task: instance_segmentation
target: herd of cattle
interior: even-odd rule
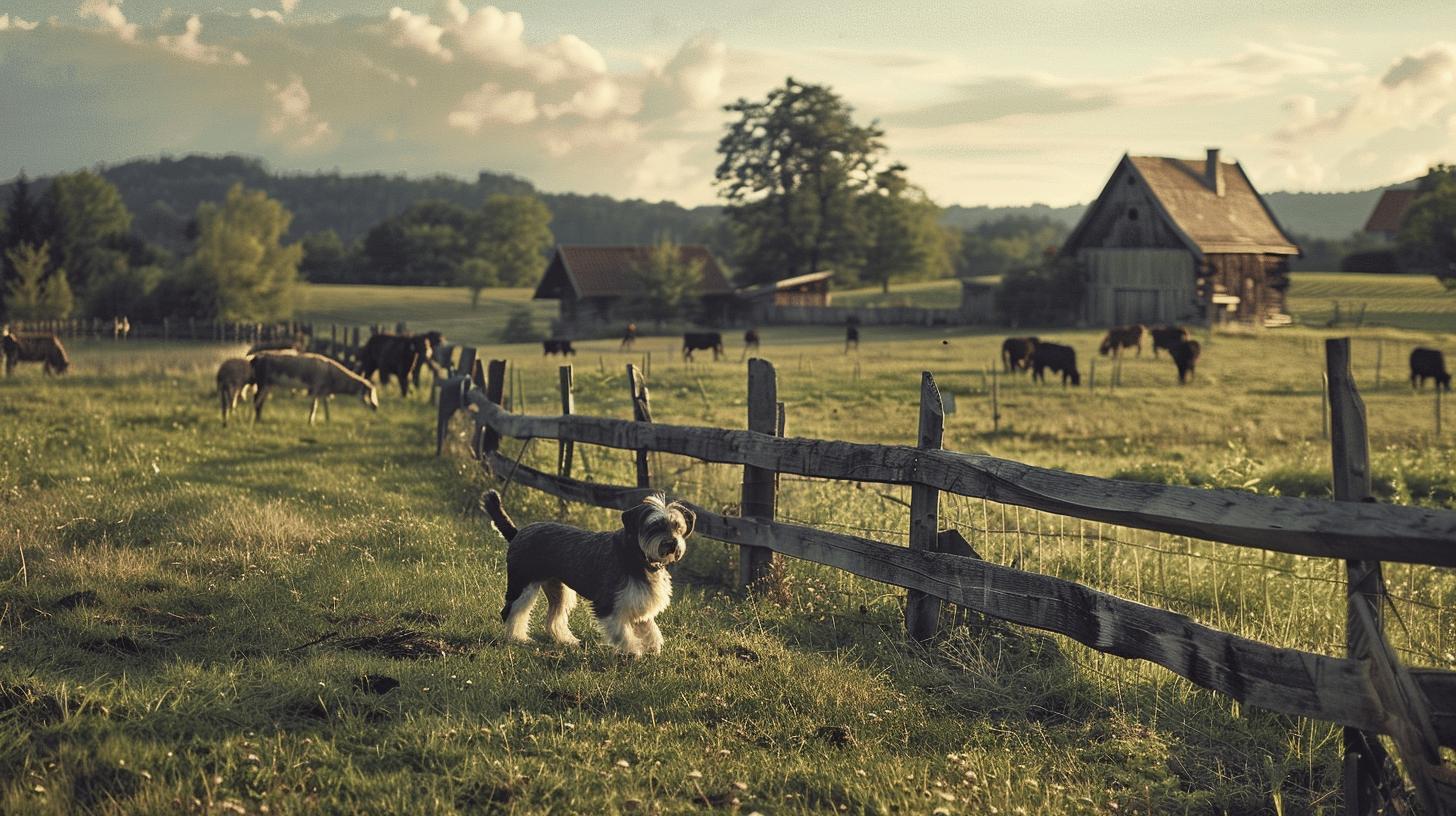
[[[1161,350],[1167,351],[1175,364],[1180,384],[1184,384],[1193,378],[1197,362],[1201,354],[1201,345],[1191,337],[1187,329],[1179,326],[1161,326],[1150,328],[1136,324],[1110,328],[1099,346],[1100,355],[1117,357],[1126,349],[1135,349],[1137,357],[1141,354],[1144,334],[1150,337],[1154,357]],[[1062,375],[1063,385],[1081,385],[1075,350],[1070,346],[1044,341],[1036,337],[1011,337],[1004,340],[1001,353],[1003,368],[1007,373],[1031,370],[1034,381],[1044,382],[1046,369]]]
[[[373,378],[378,374],[380,385],[387,386],[392,376],[398,380],[402,398],[409,394],[411,384],[419,388],[421,370],[427,367],[439,375],[449,366],[452,349],[438,330],[416,334],[373,334],[351,361],[306,351],[301,345],[282,343],[254,346],[246,356],[225,361],[217,371],[217,385],[224,425],[239,399],[251,391],[255,420],[259,419],[270,392],[280,387],[302,387],[314,401],[308,418],[312,424],[321,401],[328,417],[328,398],[336,394],[358,395],[372,410],[379,407]],[[1154,357],[1166,350],[1176,366],[1180,384],[1192,380],[1202,347],[1184,327],[1129,325],[1109,329],[1099,347],[1100,354],[1118,356],[1130,348],[1140,357],[1145,335],[1150,339]],[[1063,385],[1081,385],[1075,348],[1029,336],[1005,338],[1000,352],[1005,372],[1032,372],[1033,381],[1045,382],[1045,371],[1061,374]],[[40,362],[46,375],[67,373],[71,362],[59,338],[51,334],[15,334],[6,329],[0,336],[7,378],[19,362]],[[1431,379],[1438,389],[1451,390],[1451,377],[1441,350],[1422,347],[1412,350],[1409,359],[1411,388],[1421,388]],[[683,335],[682,357],[690,362],[694,351],[712,351],[714,361],[725,355],[721,332],[690,332]],[[575,355],[571,340],[555,338],[543,341],[544,354]],[[743,333],[743,355],[760,350],[761,338],[754,328]],[[859,331],[855,325],[846,326],[845,350],[858,349]],[[638,333],[630,323],[619,348],[631,349]]]

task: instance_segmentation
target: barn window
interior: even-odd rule
[[[1139,214],[1137,207],[1129,208],[1127,215],[1129,221],[1134,221],[1138,220]]]

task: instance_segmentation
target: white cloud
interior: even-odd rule
[[[280,4],[282,11],[285,15],[293,13],[299,4],[299,0],[280,0]]]
[[[466,94],[448,115],[447,120],[451,126],[474,134],[490,123],[501,123],[509,125],[524,125],[537,119],[540,113],[537,108],[535,93],[525,90],[507,91],[493,83],[486,83],[479,88]]]
[[[690,39],[661,67],[649,66],[650,79],[644,94],[644,108],[648,116],[662,116],[685,110],[705,110],[715,107],[722,97],[727,58],[727,47],[714,35],[704,32]]]
[[[541,112],[548,118],[553,119],[568,115],[575,115],[588,119],[600,119],[618,111],[622,103],[622,94],[618,85],[610,79],[600,77],[574,93],[567,101],[559,103],[546,103],[541,106]]]
[[[1288,111],[1288,118],[1274,136],[1284,141],[1295,142],[1334,136],[1344,133],[1371,133],[1394,128],[1408,129],[1425,126],[1444,109],[1456,102],[1456,44],[1438,42],[1412,53],[1403,55],[1392,63],[1380,77],[1362,76],[1354,85],[1353,95],[1346,101],[1323,113],[1318,111],[1312,100]]]
[[[333,135],[331,125],[313,112],[311,96],[300,78],[295,75],[285,87],[270,82],[266,86],[276,107],[266,119],[268,133],[284,142],[286,146],[296,150],[303,150],[318,146]]]
[[[120,0],[115,5],[105,0],[85,0],[77,11],[78,16],[84,18],[93,17],[115,33],[122,39],[128,41],[135,40],[138,28],[136,24],[128,22],[120,6]]]
[[[390,9],[388,16],[388,29],[393,36],[393,44],[399,47],[413,48],[448,62],[453,59],[453,53],[440,42],[445,30],[442,26],[434,24],[428,15],[415,14],[397,6]]]
[[[200,38],[203,25],[198,15],[192,15],[187,19],[183,33],[176,35],[162,35],[157,38],[158,45],[165,50],[189,60],[207,64],[229,63],[235,65],[245,66],[249,64],[249,59],[240,52],[201,43]]]
[[[270,19],[279,24],[283,23],[284,19],[284,13],[278,10],[264,10],[256,8],[250,8],[248,13],[252,19]]]
[[[11,29],[25,31],[30,31],[35,29],[40,24],[37,22],[24,20],[17,16],[12,18],[9,14],[0,14],[0,31]]]

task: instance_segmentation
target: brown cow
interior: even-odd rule
[[[1142,339],[1145,330],[1143,326],[1138,324],[1120,326],[1109,329],[1099,348],[1099,353],[1103,356],[1111,354],[1115,357],[1120,355],[1122,349],[1130,347],[1136,347],[1136,356],[1140,356]]]
[[[1033,353],[1039,341],[1037,337],[1010,337],[1003,341],[1001,353],[1004,372],[1025,371],[1030,368]]]
[[[251,359],[245,358],[233,358],[224,361],[219,367],[216,378],[218,392],[221,405],[222,420],[224,425],[228,425],[228,419],[237,402],[254,382]]]
[[[1190,339],[1191,335],[1186,328],[1174,325],[1164,325],[1149,329],[1149,333],[1152,338],[1152,349],[1156,359],[1159,349],[1167,350],[1170,354],[1182,343]]]
[[[10,376],[18,362],[41,362],[45,375],[66,373],[70,364],[66,351],[57,336],[32,334],[17,335],[6,331],[0,339],[0,349],[4,352],[6,377]]]

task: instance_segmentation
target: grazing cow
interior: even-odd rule
[[[224,361],[219,367],[216,378],[218,393],[220,401],[223,425],[227,426],[229,416],[239,399],[249,387],[254,384],[251,359],[243,358],[233,358]]]
[[[252,357],[252,376],[257,388],[253,398],[255,421],[261,420],[261,412],[271,390],[276,387],[304,387],[313,401],[309,415],[309,423],[313,425],[320,402],[324,405],[325,419],[329,419],[329,401],[334,394],[358,394],[366,406],[378,411],[378,397],[373,383],[330,358],[315,354],[276,354],[264,353]]]
[[[1106,356],[1111,354],[1115,357],[1120,355],[1121,350],[1128,347],[1136,347],[1136,356],[1140,356],[1142,339],[1145,330],[1143,326],[1135,324],[1126,326],[1120,326],[1109,329],[1099,348],[1099,355]]]
[[[1166,350],[1171,354],[1178,345],[1190,339],[1191,335],[1186,328],[1174,325],[1164,325],[1149,329],[1149,333],[1152,338],[1152,348],[1155,359],[1160,349]]]
[[[543,356],[558,354],[565,356],[570,355],[574,356],[576,352],[572,345],[572,341],[568,339],[553,338],[542,341],[543,349]]]
[[[692,361],[694,350],[712,350],[715,362],[720,359],[724,351],[721,333],[715,332],[690,332],[684,334],[683,341],[682,356],[685,361]]]
[[[367,381],[378,371],[381,385],[387,385],[391,376],[395,376],[399,381],[402,397],[407,397],[412,373],[422,360],[430,360],[429,365],[433,366],[431,345],[428,337],[424,335],[399,335],[387,333],[379,333],[370,337],[359,353],[359,374]]]
[[[1443,352],[1435,349],[1421,347],[1413,350],[1409,359],[1411,384],[1413,388],[1423,388],[1427,379],[1434,379],[1436,388],[1451,391],[1451,376],[1446,368]]]
[[[8,378],[18,362],[41,362],[45,375],[66,373],[70,364],[67,354],[58,337],[54,335],[27,334],[17,335],[6,331],[0,339],[0,347],[5,359],[5,373]]]
[[[628,322],[618,350],[628,350],[633,349],[637,335],[637,328],[635,323],[629,323]]]
[[[1185,384],[1193,378],[1195,371],[1195,367],[1201,353],[1201,345],[1195,340],[1190,339],[1182,342],[1169,351],[1176,365],[1180,384]]]
[[[755,354],[759,353],[761,345],[760,337],[756,330],[751,328],[745,331],[743,338],[744,342],[744,348],[741,360],[745,359],[751,348]]]
[[[857,325],[846,325],[845,344],[845,354],[848,355],[851,345],[857,353],[859,347],[860,335]]]
[[[276,341],[261,341],[253,344],[249,349],[247,353],[249,356],[260,353],[283,351],[302,351],[299,345],[292,341],[278,340]]]
[[[1012,337],[1004,339],[1001,352],[1004,372],[1026,371],[1030,368],[1034,351],[1039,342],[1038,337]]]
[[[1080,386],[1080,376],[1077,368],[1075,351],[1072,347],[1055,343],[1037,342],[1032,354],[1033,381],[1045,382],[1044,370],[1048,369],[1061,374],[1064,387],[1069,383],[1074,386]]]
[[[419,358],[411,372],[413,384],[416,389],[420,388],[420,377],[421,369],[428,366],[437,376],[441,376],[442,370],[438,362],[439,351],[445,344],[445,338],[439,330],[431,330],[418,335],[424,337],[429,343],[429,352]]]

